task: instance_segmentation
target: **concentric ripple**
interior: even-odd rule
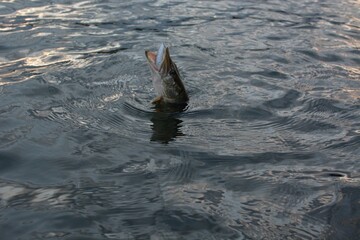
[[[174,239],[358,239],[360,226],[359,205],[360,133],[359,2],[351,0],[265,1],[192,1],[188,0],[82,1],[42,1],[6,0],[0,4],[0,239]],[[177,108],[173,106],[157,107],[150,103],[155,96],[143,50],[156,50],[162,41],[170,47],[171,57],[178,67],[190,98],[188,105]]]

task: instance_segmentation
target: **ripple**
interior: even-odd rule
[[[52,238],[97,239],[354,239],[358,236],[356,211],[359,198],[359,113],[358,3],[351,1],[234,1],[165,1],[161,0],[109,1],[7,1],[0,3],[0,150],[0,190],[1,226],[0,239]],[[188,106],[180,108],[157,108],[150,103],[154,95],[143,49],[155,49],[161,41],[171,47],[171,53],[183,76],[190,98]]]
[[[124,111],[130,116],[134,116],[133,117],[142,119],[143,118],[149,118],[147,117],[152,116],[152,112],[148,111],[138,108],[134,105],[131,104],[127,102],[125,102],[123,106],[124,107]]]
[[[46,205],[54,208],[59,207],[63,207],[71,203],[69,191],[67,194],[64,189],[58,188],[36,188],[18,184],[16,183],[12,183],[1,180],[0,183],[0,198],[6,206],[11,207],[9,206],[15,207],[13,206],[24,207],[33,205],[33,207],[37,206],[38,207]]]
[[[252,127],[257,128],[262,128],[273,127],[278,130],[291,130],[303,132],[324,131],[334,130],[338,128],[338,126],[334,125],[334,124],[309,118],[298,118],[300,119],[289,117],[280,117],[276,120],[268,123],[262,124],[258,124],[252,125]]]
[[[200,118],[223,119],[236,119],[248,121],[254,120],[258,120],[271,119],[274,115],[269,111],[261,107],[244,107],[239,109],[237,108],[228,108],[225,107],[221,108],[206,109],[196,110],[191,110],[183,115],[186,119],[187,117],[196,118]]]
[[[190,182],[195,178],[196,174],[196,168],[194,163],[189,161],[186,161],[167,171],[167,175],[166,177],[167,181],[172,181],[177,183],[183,183]]]
[[[316,60],[318,60],[326,62],[336,62],[343,61],[343,58],[337,54],[328,53],[324,54],[320,54],[315,51],[305,50],[298,50],[298,52],[310,57]]]
[[[360,145],[360,136],[352,136],[354,137],[350,137],[347,139],[343,139],[338,143],[334,143],[329,145],[327,148],[332,149],[340,149],[352,151],[358,150]]]
[[[326,112],[333,113],[337,113],[345,111],[345,109],[341,108],[336,106],[337,102],[333,100],[325,99],[313,99],[309,101],[308,101],[306,106],[305,106],[303,111],[306,112],[313,113]]]
[[[337,171],[324,171],[320,174],[320,177],[325,177],[342,178],[346,178],[350,176],[350,173],[343,172]]]
[[[281,109],[285,108],[288,108],[294,104],[299,97],[300,97],[301,93],[295,90],[289,90],[283,97],[265,102],[265,104],[263,105],[273,108]]]
[[[257,72],[252,73],[252,75],[258,75],[271,78],[282,79],[287,79],[287,75],[278,71],[277,71],[263,70],[265,71]]]

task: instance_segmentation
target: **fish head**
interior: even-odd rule
[[[171,60],[169,48],[162,44],[157,52],[145,51],[146,59],[147,57],[148,64],[152,73],[153,81],[153,85],[155,90],[158,95],[158,98],[165,102],[174,103],[185,103],[189,100],[184,86],[181,80],[181,78],[176,64]]]

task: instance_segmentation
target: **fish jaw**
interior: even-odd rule
[[[145,50],[145,55],[147,59],[149,65],[152,72],[159,72],[159,69],[157,65],[156,64],[157,53]]]
[[[172,62],[169,53],[169,49],[162,44],[161,45],[158,51],[159,52],[145,51],[145,53],[146,57],[149,65],[152,72],[152,74],[159,75],[162,77],[166,77],[167,74],[168,76],[169,69]]]
[[[154,52],[149,51],[145,51],[146,59],[147,57],[148,64],[150,68],[152,76],[152,80],[153,86],[159,98],[160,97],[162,96],[163,90],[162,79],[159,71],[159,67],[157,66],[155,61],[156,61],[157,54]]]

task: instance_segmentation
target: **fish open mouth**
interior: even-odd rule
[[[161,44],[158,51],[156,52],[149,51],[145,51],[145,54],[149,64],[152,70],[158,72],[167,73],[171,64],[169,49],[163,44]]]
[[[150,65],[153,70],[159,71],[159,67],[156,64],[157,53],[149,51],[145,51],[145,54],[148,61]]]

